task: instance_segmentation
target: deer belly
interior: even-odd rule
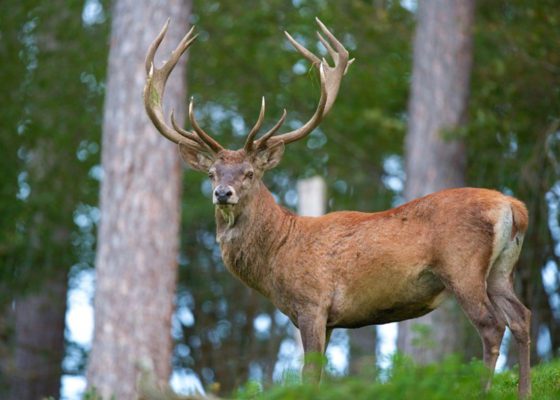
[[[409,319],[421,316],[437,308],[447,295],[444,285],[435,275],[425,270],[418,275],[397,280],[393,279],[389,282],[376,280],[366,280],[357,285],[349,287],[340,287],[334,295],[328,325],[334,327],[355,328],[375,324],[381,324]]]

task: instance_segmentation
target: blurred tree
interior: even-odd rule
[[[474,0],[435,0],[418,3],[418,20],[414,45],[414,63],[412,77],[412,88],[409,106],[409,124],[405,147],[406,170],[405,198],[409,200],[446,188],[465,186],[466,154],[463,140],[454,135],[453,131],[465,124],[472,64],[472,36],[474,12]],[[399,323],[398,344],[399,350],[412,356],[417,362],[426,363],[437,361],[450,354],[464,352],[463,340],[465,333],[463,318],[456,304],[445,301],[441,308],[421,318]]]
[[[64,345],[67,275],[71,267],[87,259],[83,251],[91,246],[73,222],[79,208],[93,201],[97,190],[97,181],[87,176],[96,160],[98,123],[97,114],[101,100],[99,80],[103,73],[103,45],[95,45],[104,34],[103,24],[93,21],[86,22],[82,17],[84,2],[45,2],[26,0],[15,2],[3,2],[0,6],[0,58],[11,61],[3,63],[1,84],[4,94],[0,100],[3,124],[0,145],[2,149],[0,187],[0,206],[3,216],[0,220],[0,310],[4,310],[0,325],[1,379],[5,385],[1,398],[24,400],[59,395]]]
[[[109,57],[107,89],[105,100],[102,155],[103,177],[101,192],[101,222],[96,261],[95,326],[93,344],[87,375],[89,387],[95,387],[105,398],[136,399],[136,384],[140,365],[153,369],[158,380],[168,380],[171,370],[171,320],[173,312],[177,271],[181,171],[176,146],[159,135],[147,117],[142,100],[142,91],[146,75],[144,60],[149,45],[155,38],[168,17],[172,16],[173,20],[164,44],[159,51],[160,57],[167,57],[186,32],[191,4],[187,1],[152,1],[116,0],[112,11],[111,46]],[[185,59],[176,68],[164,104],[178,111],[184,110],[185,87]]]
[[[361,328],[348,330],[349,342],[349,373],[352,375],[372,375],[375,370],[376,364],[376,358],[377,340],[376,329],[373,325]]]
[[[30,400],[59,395],[64,351],[64,335],[66,304],[67,278],[66,272],[61,268],[58,272],[42,282],[39,293],[21,297],[16,300],[13,315],[15,322],[15,337],[13,363],[13,368],[10,372],[10,394],[8,398],[15,400]]]

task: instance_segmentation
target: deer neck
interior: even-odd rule
[[[233,207],[224,208],[216,207],[215,213],[217,228],[216,238],[221,247],[222,257],[227,268],[246,284],[266,295],[268,291],[265,283],[271,280],[263,278],[268,274],[273,273],[271,261],[285,239],[294,218],[293,214],[277,205],[272,195],[261,181],[255,194],[249,198]]]

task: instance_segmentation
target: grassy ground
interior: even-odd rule
[[[324,376],[321,385],[301,384],[297,374],[287,375],[283,384],[278,384],[263,390],[259,383],[250,382],[237,390],[229,399],[252,400],[350,400],[372,399],[379,400],[468,400],[481,399],[496,400],[517,399],[517,390],[518,374],[517,370],[503,372],[494,376],[493,386],[489,393],[482,393],[482,382],[486,372],[481,362],[477,361],[468,364],[451,357],[442,363],[425,366],[416,366],[408,359],[397,357],[393,361],[391,371],[371,371],[360,376],[342,377]],[[560,358],[540,365],[532,369],[532,400],[560,400]],[[156,385],[148,374],[139,381],[140,400],[218,400],[222,399],[211,394],[206,395],[178,396],[166,385]],[[83,400],[102,400],[93,389],[83,395]]]
[[[451,358],[440,364],[421,367],[413,365],[410,361],[397,358],[392,369],[384,379],[372,374],[368,376],[336,378],[328,377],[320,386],[296,384],[295,380],[287,379],[286,383],[262,391],[258,385],[249,383],[236,393],[235,398],[240,399],[284,400],[320,400],[363,399],[390,400],[437,400],[490,399],[517,399],[517,371],[509,371],[495,375],[493,387],[487,395],[481,392],[481,378],[486,372],[480,362],[466,364]],[[560,400],[560,359],[532,368],[533,400]]]

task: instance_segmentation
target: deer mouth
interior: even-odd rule
[[[231,195],[223,196],[217,196],[216,193],[213,197],[213,204],[219,207],[228,207],[233,206],[237,204],[239,200],[238,196],[237,196],[234,191]]]
[[[219,199],[216,199],[213,204],[220,208],[226,209],[231,208],[235,205],[237,204],[237,200],[227,199],[223,200]]]

